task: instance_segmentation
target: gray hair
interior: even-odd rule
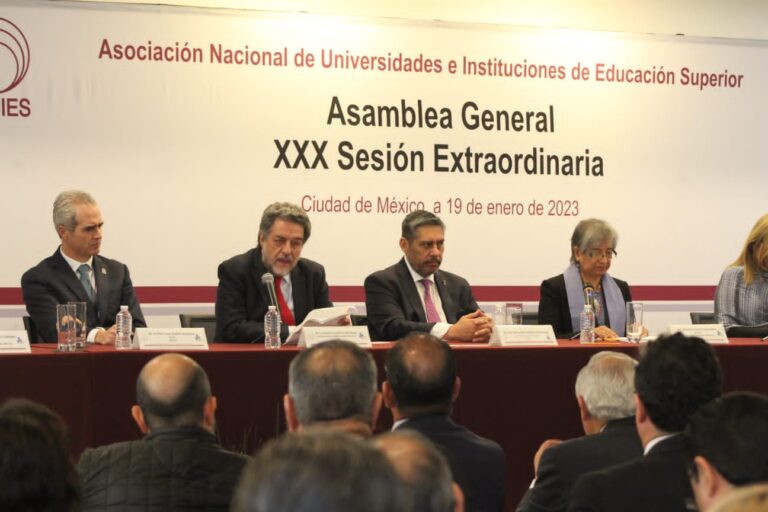
[[[578,223],[571,237],[571,252],[570,261],[575,263],[575,258],[573,252],[573,247],[578,247],[583,253],[590,247],[602,242],[609,242],[615,251],[618,240],[618,233],[605,220],[591,218],[583,220]]]
[[[59,193],[54,202],[52,216],[55,229],[62,224],[68,231],[72,231],[77,227],[76,212],[76,207],[82,204],[93,205],[97,204],[95,200],[89,193],[79,190],[69,190]]]
[[[576,378],[575,391],[577,396],[582,396],[591,415],[596,418],[605,421],[631,416],[635,413],[635,406],[633,396],[635,392],[634,377],[637,361],[623,353],[611,351],[601,351],[591,357],[587,365],[580,370]]]
[[[455,506],[455,497],[453,493],[453,477],[447,459],[429,439],[415,430],[401,429],[375,437],[373,442],[388,458],[406,487],[410,510],[422,512],[451,512]]]
[[[401,236],[411,242],[416,236],[416,230],[422,226],[429,225],[438,226],[445,230],[445,226],[443,222],[438,216],[431,212],[424,210],[416,210],[408,214],[407,214],[402,223],[401,232]]]
[[[298,421],[304,427],[316,422],[346,419],[354,419],[370,423],[372,416],[372,408],[377,389],[377,368],[371,355],[353,343],[340,340],[331,340],[300,352],[292,361],[289,367],[289,394],[293,400]]]
[[[308,216],[304,210],[297,205],[286,202],[275,202],[266,207],[262,215],[259,230],[259,234],[264,237],[268,235],[275,221],[279,219],[298,224],[303,227],[304,233],[303,239],[305,243],[309,238],[311,233],[311,223]]]

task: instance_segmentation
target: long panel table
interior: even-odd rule
[[[455,420],[481,435],[496,440],[504,447],[508,460],[508,510],[512,510],[532,478],[532,456],[542,440],[552,437],[563,439],[582,435],[574,393],[575,376],[591,355],[600,350],[620,350],[636,356],[639,347],[627,344],[582,346],[576,342],[561,340],[558,347],[526,347],[504,348],[454,344],[463,387],[454,411]],[[0,400],[10,397],[25,397],[45,403],[64,417],[70,427],[74,456],[87,447],[141,437],[129,414],[135,399],[135,380],[140,369],[156,352],[117,351],[111,347],[95,346],[79,353],[57,353],[53,345],[35,345],[30,355],[5,355],[0,358]],[[218,400],[217,420],[221,443],[228,448],[249,452],[285,430],[281,396],[287,391],[287,368],[297,349],[291,348],[269,351],[258,345],[212,344],[210,351],[188,352],[207,372]],[[730,345],[715,346],[724,372],[726,390],[750,390],[768,394],[768,343],[733,339]],[[382,380],[384,354],[391,344],[375,344],[372,352],[377,362]],[[391,416],[383,411],[378,428],[385,431],[391,423]]]

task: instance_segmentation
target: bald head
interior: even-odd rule
[[[403,412],[409,415],[432,413],[448,413],[451,407],[456,376],[456,364],[452,348],[445,342],[425,333],[413,333],[400,340],[387,353],[385,363],[387,379],[396,399],[398,408]]]
[[[211,397],[210,383],[203,369],[192,359],[182,354],[168,353],[155,357],[144,366],[138,377],[136,387],[137,401],[150,430],[160,428],[187,426],[202,426],[206,401]]]

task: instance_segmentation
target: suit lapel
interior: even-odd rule
[[[412,309],[417,315],[417,321],[422,322],[427,322],[426,315],[416,284],[403,258],[397,268],[398,278],[398,282],[402,283],[404,292],[405,298],[409,303]]]
[[[297,264],[290,274],[291,278],[292,296],[293,302],[294,316],[297,326],[301,321],[300,319],[305,318],[308,313],[307,297],[304,291],[306,288],[306,280],[304,274],[300,269],[299,264]]]
[[[262,283],[261,279],[263,274],[268,271],[262,262],[261,249],[259,246],[253,253],[253,259],[251,269],[251,278],[261,298],[261,304],[269,305],[272,303],[266,286]]]
[[[87,302],[88,298],[84,288],[77,276],[58,250],[54,254],[52,260],[52,268],[56,274],[60,276],[64,284],[74,295],[78,301],[83,301]]]
[[[443,312],[444,312],[448,323],[455,323],[457,320],[457,306],[453,299],[453,294],[442,272],[436,271],[434,275],[434,278],[442,304]]]
[[[99,256],[94,256],[93,261],[93,268],[96,285],[96,295],[94,303],[93,303],[96,308],[95,312],[100,325],[104,323],[103,314],[108,310],[108,306],[107,302],[111,292],[110,281],[110,277],[108,274],[108,270],[101,260]]]

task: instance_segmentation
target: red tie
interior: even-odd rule
[[[281,287],[282,277],[277,275],[275,278],[275,290],[280,311],[281,315],[282,322],[288,325],[295,325],[295,319],[283,295]]]

